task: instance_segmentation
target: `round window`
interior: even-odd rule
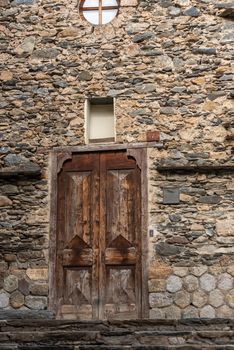
[[[89,22],[94,25],[99,25],[106,24],[110,22],[115,18],[118,13],[119,7],[119,0],[82,0],[80,3],[80,12],[85,19]]]

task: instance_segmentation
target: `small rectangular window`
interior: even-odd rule
[[[86,100],[86,141],[91,143],[100,142],[111,142],[115,141],[115,131],[114,108],[114,104],[112,98],[95,98]]]

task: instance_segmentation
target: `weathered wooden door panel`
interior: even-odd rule
[[[58,313],[64,318],[93,319],[125,319],[141,317],[141,286],[142,282],[141,269],[141,173],[134,159],[128,158],[125,151],[84,154],[74,154],[72,159],[65,163],[58,178],[58,225],[57,260],[59,307]]]
[[[137,318],[141,316],[141,210],[141,199],[140,172],[135,160],[128,158],[126,152],[120,152],[116,153],[104,153],[100,155],[101,190],[101,207],[103,214],[100,221],[100,235],[101,239],[100,246],[104,256],[103,263],[103,272],[101,276],[104,289],[102,298],[103,304],[103,318],[127,319],[132,318]]]
[[[78,172],[74,173],[67,173],[66,176],[65,211],[65,237],[67,248],[78,249],[82,246],[87,248],[92,246],[91,218],[91,172]]]
[[[88,320],[93,318],[92,295],[92,268],[74,268],[70,267],[64,269],[64,291],[63,302],[61,312],[66,318],[66,315],[72,315],[76,317]]]
[[[106,294],[104,310],[104,314],[105,318],[110,319],[136,319],[138,315],[137,303],[136,276],[135,266],[110,266],[106,265]]]
[[[98,318],[98,309],[96,300],[98,295],[98,255],[96,254],[98,247],[99,217],[99,158],[94,154],[84,154],[74,155],[73,159],[64,164],[62,171],[59,175],[58,184],[59,195],[58,212],[58,250],[57,254],[58,268],[58,276],[59,314],[66,318],[91,319]]]

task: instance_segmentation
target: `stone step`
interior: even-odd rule
[[[31,331],[36,330],[44,331],[61,329],[62,330],[79,330],[112,331],[118,330],[125,331],[146,331],[177,330],[177,331],[182,330],[223,330],[225,329],[234,330],[234,319],[202,319],[166,320],[149,320],[103,321],[72,321],[48,319],[31,319],[24,318],[20,319],[8,319],[0,320],[0,331],[11,330],[27,330]]]
[[[118,347],[100,346],[81,346],[77,349],[74,350],[120,350],[124,349],[139,350],[214,350],[212,349],[232,350],[234,349],[234,345],[217,346],[212,345],[208,346],[200,344],[201,345],[188,345],[180,346],[182,345],[176,346],[161,346],[155,345],[149,346],[145,345],[137,346],[126,346],[122,347],[116,346]]]
[[[45,332],[39,331],[34,332],[22,330],[23,331],[15,331],[1,332],[0,343],[7,340],[16,341],[28,342],[32,341],[63,340],[78,341],[82,342],[93,341],[103,341],[117,339],[120,341],[131,342],[135,339],[139,341],[147,339],[156,339],[159,337],[181,337],[198,338],[219,339],[220,342],[222,338],[234,338],[234,331],[230,330],[216,331],[207,330],[201,331],[167,331],[169,330],[161,331],[108,331],[73,331],[65,330],[49,331]]]
[[[0,339],[0,350],[9,342],[15,346],[11,349],[25,348],[26,349],[47,348],[53,349],[53,346],[63,349],[65,347],[73,349],[74,345],[79,349],[98,349],[111,348],[118,346],[121,348],[154,349],[157,343],[157,348],[162,347],[166,348],[175,344],[180,344],[181,349],[189,345],[189,349],[192,348],[196,349],[197,347],[203,350],[204,347],[210,348],[224,348],[229,344],[234,350],[234,333],[231,331],[223,331],[221,335],[211,331],[198,333],[194,332],[142,332],[138,332],[125,335],[114,332],[102,334],[103,333],[89,331],[85,332],[73,332],[62,331],[58,332],[50,332],[46,333],[42,332],[37,332],[33,333],[29,332],[24,332],[2,333]],[[18,344],[18,347],[14,347]]]
[[[234,350],[234,345],[230,344],[222,345],[204,345],[200,344],[194,345],[173,345],[169,346],[153,345],[143,345],[138,346],[126,345],[122,346],[115,345],[117,346],[97,345],[83,345],[79,346],[75,345],[35,345],[29,344],[25,345],[19,344],[21,345],[9,344],[0,344],[0,350],[131,350],[189,350],[230,350]]]
[[[88,322],[38,319],[19,319],[15,320],[0,320],[0,350],[62,350],[117,350],[128,349],[145,350],[150,349],[154,350],[179,349],[189,350],[194,349],[204,350],[207,349],[234,349],[234,320],[222,320],[218,319],[208,320],[157,320],[153,321],[147,320],[121,321],[92,321]]]
[[[47,320],[50,319],[54,319],[54,315],[52,312],[45,310],[35,310],[37,311],[31,310],[1,310],[0,316],[0,320],[15,320],[19,319],[23,320],[27,320],[34,319],[32,320],[43,319]]]
[[[234,337],[234,331],[230,330],[216,331],[218,330],[198,331],[190,330],[172,331],[168,330],[154,331],[155,330],[147,331],[118,331],[120,330],[112,331],[86,331],[60,330],[42,331],[38,330],[34,332],[22,330],[23,331],[8,331],[6,332],[1,332],[0,342],[5,338],[9,337],[13,339],[21,338],[25,341],[30,341],[32,337],[40,340],[50,338],[48,339],[56,338],[69,339],[67,338],[76,339],[85,339],[108,338],[118,337],[127,339],[129,336],[133,336],[139,339],[146,337],[154,338],[160,336],[176,337],[183,336],[191,336],[195,335],[202,338],[213,338]]]

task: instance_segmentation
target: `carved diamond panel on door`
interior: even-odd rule
[[[72,173],[67,172],[65,176],[65,244],[63,254],[63,260],[64,266],[80,266],[90,264],[92,265],[92,243],[93,235],[91,229],[91,188],[92,190],[91,181],[91,172],[80,172]]]
[[[142,317],[142,261],[141,238],[141,172],[135,160],[127,155],[125,151],[99,152],[75,154],[65,162],[58,177],[57,245],[56,270],[57,316],[66,319],[131,319]]]
[[[135,271],[135,267],[112,267],[108,266],[106,270],[107,287],[105,308],[104,312],[105,318],[110,319],[112,318],[117,319],[128,319],[132,318],[133,319],[137,317],[137,311],[136,300],[137,302],[135,286],[136,287],[135,279],[136,281]]]
[[[79,318],[86,320],[92,319],[92,300],[91,296],[92,282],[92,273],[90,269],[69,268],[71,269],[65,269],[64,274],[65,272],[65,287],[66,285],[61,311],[64,316],[73,314],[74,316],[79,315]]]
[[[66,214],[65,221],[66,227],[65,225],[66,242],[71,241],[76,236],[80,237],[81,240],[88,246],[92,246],[91,221],[91,172],[78,172],[74,173],[72,172],[66,174],[67,178],[66,181],[66,185],[65,202],[66,200],[65,210]]]
[[[126,170],[114,170],[108,171],[107,176],[107,194],[108,192],[107,201],[108,210],[107,215],[107,246],[110,246],[112,242],[116,240],[116,238],[120,236],[129,242],[135,241],[134,215],[132,215],[134,212],[134,205],[133,201],[134,197],[133,188],[133,169],[128,169]]]

